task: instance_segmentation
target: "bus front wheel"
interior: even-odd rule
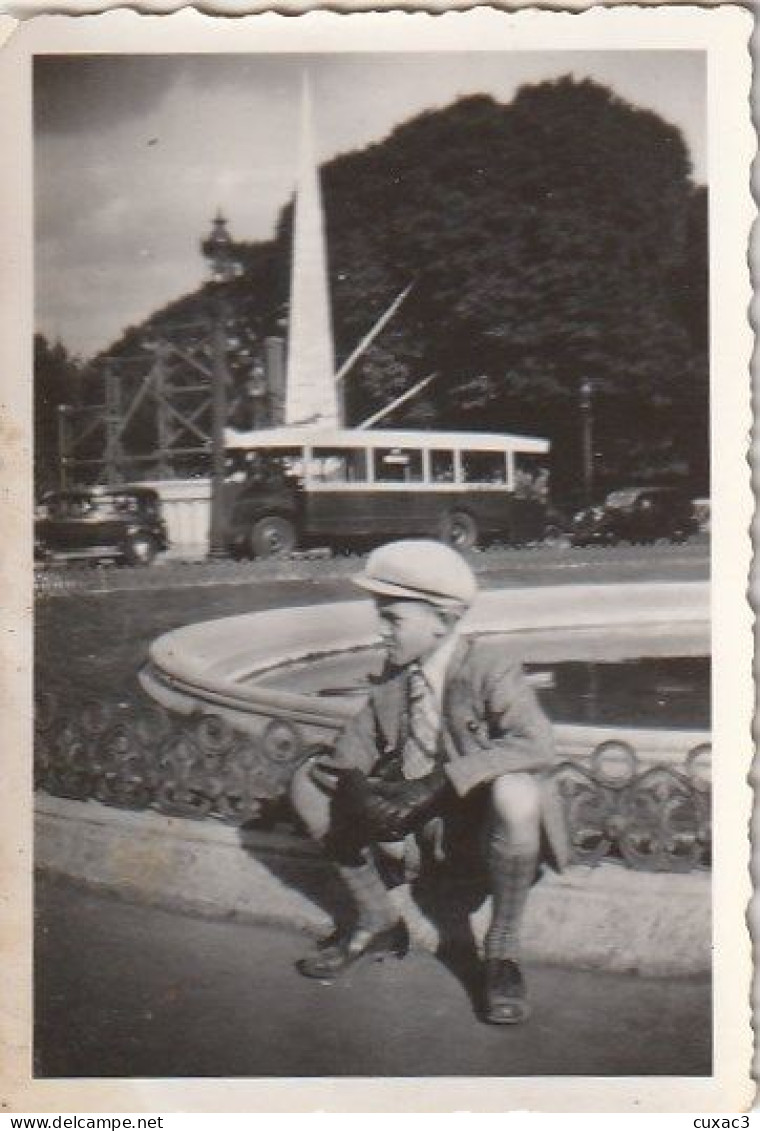
[[[295,548],[296,542],[296,533],[293,524],[288,520],[279,516],[267,516],[255,522],[251,530],[250,547],[254,558],[275,558],[285,556]]]
[[[475,519],[468,512],[456,511],[446,516],[443,523],[442,540],[460,551],[472,549],[477,545],[479,532]]]

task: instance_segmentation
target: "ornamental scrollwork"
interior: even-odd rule
[[[77,800],[94,799],[104,804],[133,809],[154,808],[170,816],[194,819],[214,817],[237,824],[260,818],[265,808],[283,799],[295,768],[312,752],[299,729],[287,720],[271,719],[258,737],[237,732],[221,714],[205,713],[180,717],[139,699],[116,703],[85,699],[78,701],[46,691],[40,695],[35,714],[35,787],[51,794]]]
[[[710,744],[701,744],[689,752],[682,767],[667,764],[643,766],[634,750],[627,743],[612,741],[601,744],[592,751],[588,763],[563,762],[552,772],[565,806],[575,862],[594,865],[605,858],[617,858],[635,870],[679,872],[707,866],[710,862],[711,840],[711,788],[709,772]]]
[[[152,808],[170,816],[188,819],[216,818],[237,825],[259,821],[282,808],[294,770],[316,750],[298,725],[283,717],[263,720],[259,735],[238,732],[222,715],[212,712],[179,717],[141,698],[115,702],[74,697],[68,687],[64,694],[46,690],[38,696],[35,713],[34,787],[54,795],[130,809]],[[681,764],[644,764],[630,745],[620,741],[607,741],[591,750],[587,758],[560,762],[552,772],[568,819],[574,862],[593,866],[609,859],[643,871],[688,871],[710,865],[711,817],[710,744],[702,743],[692,749]]]

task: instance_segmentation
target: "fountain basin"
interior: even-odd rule
[[[149,661],[139,676],[144,690],[162,705],[181,714],[212,713],[221,716],[236,729],[261,742],[274,761],[297,761],[306,746],[330,741],[362,703],[361,697],[333,698],[278,686],[277,670],[296,664],[308,670],[310,660],[373,647],[377,642],[377,624],[372,601],[364,600],[267,611],[189,625],[158,638],[150,648]],[[706,656],[709,652],[709,585],[703,582],[586,585],[503,589],[482,592],[463,623],[464,632],[477,635],[499,633],[526,663],[575,659],[622,660],[653,656]],[[601,743],[626,741],[644,762],[681,762],[688,751],[710,740],[705,728],[652,728],[564,724],[554,727],[560,755],[573,759],[583,757]]]

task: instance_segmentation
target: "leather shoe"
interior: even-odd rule
[[[514,960],[487,959],[485,963],[485,999],[484,1020],[490,1024],[501,1025],[517,1024],[526,1021],[530,1014],[525,983],[519,966]]]
[[[357,927],[353,931],[334,935],[319,944],[313,952],[297,962],[296,967],[301,975],[330,984],[363,962],[384,960],[389,957],[404,958],[409,950],[410,940],[406,924],[400,920],[390,927],[374,932],[362,927]]]

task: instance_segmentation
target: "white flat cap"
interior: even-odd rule
[[[473,571],[464,559],[452,548],[438,541],[425,539],[409,539],[389,543],[373,551],[367,560],[363,574],[355,578],[355,583],[364,589],[381,596],[423,600],[442,607],[469,606],[477,593],[477,582]]]

